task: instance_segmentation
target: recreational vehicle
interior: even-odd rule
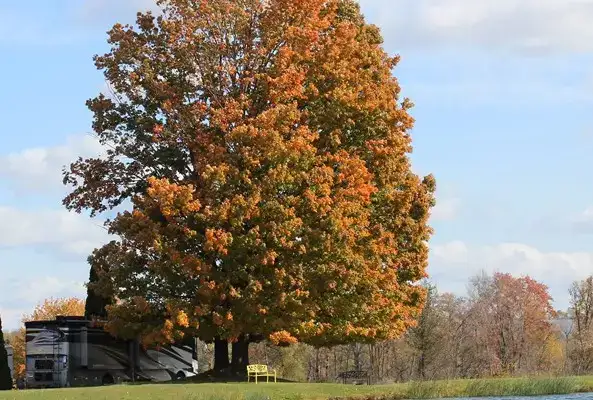
[[[198,370],[195,339],[160,348],[144,348],[136,341],[126,341],[112,336],[100,327],[81,317],[58,317],[54,320],[26,322],[26,384],[27,388],[105,385],[129,381],[149,381],[162,382],[182,379],[195,375]]]

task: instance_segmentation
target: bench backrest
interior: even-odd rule
[[[358,379],[367,378],[368,376],[368,372],[366,371],[346,371],[341,373],[337,376],[340,378],[348,378],[353,379],[351,378]]]
[[[247,365],[247,371],[251,373],[266,373],[268,372],[268,368],[267,365],[257,364]]]

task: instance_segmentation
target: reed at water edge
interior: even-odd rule
[[[540,377],[536,378],[515,378],[460,380],[412,382],[392,386],[392,393],[374,394],[362,397],[366,400],[389,400],[412,399],[458,398],[473,397],[492,397],[556,395],[589,392],[593,392],[593,377]],[[353,396],[348,399],[362,399],[358,396]]]

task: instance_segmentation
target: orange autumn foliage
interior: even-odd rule
[[[296,338],[286,331],[278,331],[280,332],[275,332],[269,335],[269,339],[272,344],[279,346],[287,346],[291,344],[295,344],[298,342],[297,338]]]
[[[50,298],[37,305],[31,314],[24,315],[21,322],[40,320],[50,320],[54,319],[58,316],[84,316],[84,300],[72,297],[73,298]]]
[[[139,14],[136,27],[117,24],[109,33],[112,51],[95,59],[114,90],[114,99],[101,95],[87,103],[95,116],[93,127],[101,142],[110,144],[106,159],[82,159],[72,164],[63,181],[74,188],[64,202],[69,209],[101,213],[131,199],[134,208],[107,222],[110,232],[120,237],[90,257],[99,279],[90,287],[105,296],[119,299],[109,307],[109,329],[122,336],[142,335],[149,341],[165,342],[190,333],[209,341],[216,336],[232,340],[243,334],[284,335],[281,341],[299,340],[318,345],[397,338],[413,324],[424,302],[424,289],[416,283],[425,276],[430,234],[428,220],[436,183],[432,176],[421,178],[412,172],[408,155],[411,150],[411,101],[400,98],[400,87],[392,72],[399,59],[385,54],[378,29],[364,21],[357,3],[351,0],[235,0],[206,1],[162,0],[163,15]]]

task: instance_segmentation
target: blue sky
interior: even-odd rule
[[[401,53],[402,61],[396,72],[405,94],[415,102],[414,167],[419,173],[435,173],[439,185],[438,202],[432,222],[435,229],[429,271],[441,290],[463,294],[468,277],[482,270],[528,274],[549,285],[558,308],[567,307],[567,288],[572,281],[593,273],[593,24],[593,1],[559,0],[364,0],[360,1],[368,20],[381,26],[389,53]],[[108,50],[105,32],[115,21],[132,22],[135,10],[153,6],[151,0],[118,1],[114,0],[59,0],[48,2],[5,0],[0,3],[0,75],[4,77],[0,94],[0,108],[3,117],[0,134],[0,311],[6,328],[17,328],[21,314],[30,311],[37,302],[49,296],[83,296],[88,270],[85,260],[89,250],[108,239],[96,222],[63,211],[60,201],[65,192],[60,181],[61,167],[79,155],[94,155],[100,150],[89,135],[91,117],[83,102],[105,88],[103,77],[93,66],[92,55]]]

